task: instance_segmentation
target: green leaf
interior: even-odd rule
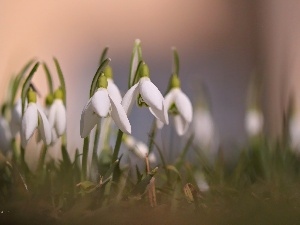
[[[130,194],[134,196],[141,195],[143,195],[145,192],[153,176],[157,173],[158,167],[155,168],[143,179],[134,187]]]
[[[57,72],[59,77],[60,85],[64,95],[63,97],[63,101],[66,108],[66,89],[64,77],[60,66],[58,61],[55,57],[53,58],[56,68]]]
[[[107,57],[106,56],[109,48],[107,47],[106,46],[102,52],[100,59],[100,61],[99,65],[101,65]]]
[[[179,56],[176,48],[174,47],[172,48],[173,52],[173,61],[172,72],[173,74],[177,74],[177,76],[179,75],[179,71],[180,67],[179,62]]]
[[[138,39],[136,40],[135,41],[134,46],[131,58],[130,69],[128,83],[128,88],[132,87],[134,84],[134,80],[137,73],[138,65],[141,60],[142,62],[142,56],[141,43],[139,39]]]
[[[179,179],[181,180],[181,176],[179,172],[175,166],[171,165],[167,165],[166,168],[168,170],[173,172],[177,174]]]
[[[22,102],[22,116],[24,113],[25,109],[25,105],[26,97],[28,96],[26,96],[29,89],[30,84],[33,76],[37,69],[39,65],[39,62],[37,62],[34,66],[30,72],[23,85],[21,94]]]
[[[10,105],[13,106],[15,99],[15,97],[17,93],[20,83],[22,79],[26,73],[27,71],[34,62],[35,60],[33,59],[31,60],[26,64],[25,65],[17,76],[14,80],[12,86],[12,91],[11,96]]]
[[[112,59],[108,58],[106,59],[101,63],[96,72],[96,73],[93,78],[90,89],[90,97],[92,97],[95,91],[97,86],[97,82],[99,77],[104,70],[104,69],[108,64],[111,60]]]
[[[140,77],[139,76],[140,74],[139,73],[142,66],[145,62],[144,61],[140,61],[137,67],[133,81],[133,82],[131,86],[131,87],[139,81]]]
[[[50,94],[54,95],[53,94],[54,92],[53,88],[53,84],[52,77],[50,73],[49,69],[46,63],[44,61],[43,66],[43,68],[46,74],[47,80],[48,85]]]

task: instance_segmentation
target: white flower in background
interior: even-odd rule
[[[127,147],[131,150],[132,150],[135,155],[142,159],[146,159],[145,158],[148,153],[148,158],[150,163],[155,163],[157,160],[155,155],[152,151],[149,155],[149,150],[147,145],[144,142],[138,141],[133,137],[129,135],[126,135],[124,138],[124,142]]]
[[[201,192],[205,192],[209,191],[210,188],[208,183],[207,182],[203,173],[201,172],[196,172],[195,175],[195,177],[194,177],[198,187]]]
[[[28,92],[28,104],[27,108],[26,108],[22,119],[22,123],[21,136],[22,146],[25,148],[29,140],[33,135],[35,130],[37,129],[39,133],[40,134],[38,134],[47,146],[51,143],[51,128],[48,120],[45,114],[41,108],[36,104],[36,95],[34,91],[30,88]]]
[[[66,130],[66,110],[65,106],[63,102],[63,93],[61,89],[58,89],[54,94],[54,100],[49,109],[48,115],[49,121],[50,124],[52,129],[54,129],[57,135],[56,136],[58,137],[62,135]]]
[[[263,117],[262,113],[258,110],[254,109],[251,109],[247,111],[245,121],[245,126],[247,134],[251,137],[259,135],[262,132],[263,128]]]
[[[174,123],[177,134],[181,136],[187,132],[190,122],[192,121],[193,113],[192,105],[188,97],[182,91],[180,87],[180,81],[177,75],[173,74],[171,78],[170,85],[171,89],[170,90],[165,97],[165,107],[168,109],[169,113],[173,115]],[[163,124],[159,121],[157,121],[157,125],[160,130],[163,126]]]
[[[11,112],[11,118],[10,125],[11,133],[12,137],[15,137],[17,133],[19,133],[21,129],[22,119],[22,102],[21,97],[14,105],[14,106]],[[25,104],[25,107],[27,107],[27,104]]]
[[[103,117],[111,116],[114,121],[119,129],[125,133],[130,134],[131,132],[131,126],[126,114],[122,106],[118,101],[111,97],[107,89],[108,83],[106,78],[103,73],[99,78],[98,85],[99,87],[92,97],[91,97],[86,105],[83,110],[81,115],[80,126],[80,134],[82,138],[86,138],[97,123],[98,123],[100,118]]]
[[[150,112],[158,119],[164,123],[168,125],[168,116],[166,107],[164,105],[164,99],[162,95],[158,89],[151,81],[149,77],[149,69],[146,64],[142,64],[140,72],[140,78],[138,82],[130,88],[124,96],[122,102],[124,108],[126,113],[129,114],[135,101],[141,106],[145,105],[149,107]]]
[[[6,119],[2,117],[0,117],[0,150],[3,150],[1,151],[6,152],[10,150],[11,148],[11,144],[12,134],[11,136],[9,125]]]
[[[104,74],[107,78],[108,85],[107,88],[109,95],[118,102],[121,103],[122,101],[122,97],[119,89],[115,83],[114,83],[113,79],[113,75],[112,68],[108,65],[105,67]]]
[[[195,141],[201,148],[206,149],[212,147],[212,146],[214,142],[215,134],[215,130],[212,116],[208,109],[202,107],[198,107],[194,112],[194,116],[193,120],[192,129],[195,137],[194,139]]]
[[[295,150],[299,151],[300,149],[300,114],[298,113],[294,115],[293,115],[290,120],[289,123],[289,129],[290,141],[291,147]]]

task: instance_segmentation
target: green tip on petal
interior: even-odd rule
[[[64,97],[64,94],[62,89],[60,88],[58,88],[54,93],[54,99],[62,99],[63,101]]]
[[[113,79],[113,74],[111,66],[107,65],[104,70],[105,71],[103,71],[105,76],[108,78]]]
[[[140,70],[139,71],[139,75],[140,79],[142,77],[149,77],[150,75],[149,68],[146,63],[143,63],[141,66]]]
[[[101,73],[101,74],[98,80],[98,88],[107,88],[108,85],[107,78],[104,74],[105,73]]]
[[[48,94],[46,97],[45,101],[46,105],[47,106],[53,105],[52,104],[54,100],[53,95],[52,94]]]
[[[27,93],[28,104],[29,103],[33,102],[36,103],[36,93],[32,90],[34,89],[30,88]]]
[[[173,74],[171,77],[170,82],[170,88],[178,88],[182,85],[181,84],[180,80],[177,74]]]

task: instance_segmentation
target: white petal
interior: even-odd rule
[[[22,130],[23,136],[27,142],[30,139],[38,125],[38,112],[37,105],[34,103],[29,103],[24,113],[22,121]]]
[[[56,99],[53,104],[55,104],[56,111],[55,114],[55,123],[54,125],[57,135],[60,136],[65,132],[66,128],[66,110],[62,100],[58,99]],[[50,118],[49,119],[50,121]]]
[[[261,131],[262,133],[263,125],[263,116],[260,111],[255,110],[251,110],[247,112],[245,120],[245,127],[247,132],[249,136],[253,136],[258,135]]]
[[[122,101],[122,97],[118,87],[116,85],[112,79],[108,78],[107,81],[108,81],[108,85],[107,89],[110,97],[114,99],[119,103],[123,102]]]
[[[158,129],[162,129],[164,125],[165,124],[158,119],[156,119],[156,125]]]
[[[120,103],[116,102],[115,101],[114,99],[110,98],[111,106],[112,107],[111,116],[114,121],[119,128],[119,129],[125,133],[130,134],[131,132],[131,126],[126,113],[124,109]]]
[[[54,145],[56,142],[58,138],[57,134],[54,128],[52,128],[51,131],[51,145]]]
[[[179,89],[178,90],[176,94],[175,100],[175,104],[179,112],[187,122],[191,122],[192,120],[193,112],[192,105],[188,97]]]
[[[38,125],[39,130],[39,134],[40,134],[42,139],[46,145],[50,145],[51,141],[51,127],[47,118],[44,112],[38,109],[39,117],[39,127]]]
[[[149,78],[145,77],[144,77],[140,79],[139,86],[140,93],[142,97],[145,102],[149,107],[158,109],[159,110],[163,110],[163,103],[164,99],[162,95],[156,86],[151,82]]]
[[[181,115],[178,115],[174,116],[174,123],[175,129],[178,135],[181,136],[186,133],[187,130],[189,126],[189,122],[184,119]]]
[[[11,121],[10,123],[11,133],[14,138],[19,131],[20,133],[22,121],[22,104],[21,99],[19,99],[14,106],[12,112],[11,117]]]
[[[176,90],[176,88],[175,90],[174,88],[170,90],[165,97],[164,105],[169,111],[169,109],[174,102],[175,102]]]
[[[90,98],[90,99],[84,108],[81,115],[80,124],[80,134],[82,138],[83,138],[87,137],[90,133],[91,131],[98,122],[100,118],[94,113],[92,105],[92,98]]]
[[[132,107],[134,103],[137,99],[138,93],[139,93],[139,89],[138,87],[139,83],[138,83],[134,85],[126,92],[126,93],[123,98],[122,103],[122,105],[127,115],[129,115],[131,111]]]
[[[108,96],[108,92],[107,89],[103,88],[99,88],[95,93],[92,98],[92,106],[93,108],[95,113],[101,117],[107,117],[109,113],[110,109],[110,101]]]
[[[164,110],[157,110],[159,109],[149,107],[150,112],[158,119],[165,124],[168,124],[169,122],[167,111],[164,106],[163,109]]]

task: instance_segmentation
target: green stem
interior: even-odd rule
[[[151,131],[149,135],[148,143],[149,155],[152,152],[154,144],[154,142],[156,135],[157,128],[156,123],[156,119],[154,119],[152,124]]]
[[[120,130],[119,129],[116,142],[114,150],[112,159],[112,163],[114,163],[118,158],[118,156],[122,140],[123,132]]]
[[[84,138],[83,151],[82,160],[82,164],[81,179],[82,181],[86,180],[87,176],[87,161],[88,157],[89,143],[89,135],[88,137]]]
[[[11,142],[12,150],[13,148],[13,153],[12,158],[13,162],[17,163],[20,162],[20,154],[18,150],[15,138],[13,138]]]
[[[91,173],[96,172],[94,173],[98,173],[98,159],[97,154],[99,143],[100,136],[101,132],[101,120],[100,118],[96,128],[94,140],[94,143],[92,155],[92,160]]]

